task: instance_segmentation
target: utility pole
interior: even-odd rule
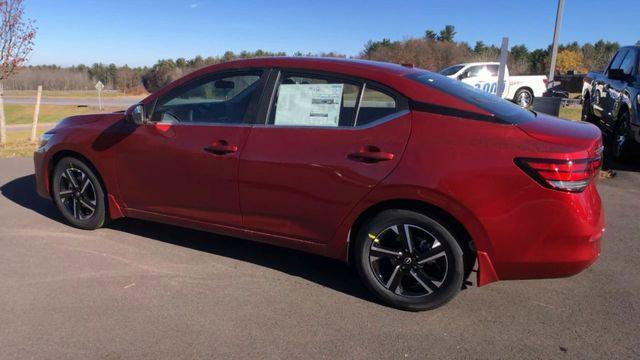
[[[559,36],[562,21],[564,4],[564,0],[558,0],[557,12],[555,26],[553,39],[551,59],[549,76],[548,81],[548,87],[552,88],[553,86],[555,71],[557,53]]]
[[[505,76],[507,60],[508,53],[508,49],[509,37],[503,37],[502,40],[500,58],[500,62],[498,74],[497,92],[497,96],[501,97],[505,89]]]

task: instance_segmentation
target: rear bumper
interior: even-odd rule
[[[47,165],[46,157],[46,153],[41,149],[34,152],[34,169],[36,181],[36,189],[38,194],[43,197],[49,199],[51,198],[49,186],[49,169]]]
[[[594,184],[579,194],[558,193],[558,201],[543,200],[530,206],[537,208],[516,212],[520,218],[513,218],[515,226],[502,225],[510,234],[499,228],[494,229],[495,234],[494,249],[485,261],[485,269],[488,268],[494,272],[493,276],[482,275],[482,266],[480,266],[479,285],[499,280],[555,278],[572,276],[584,270],[594,263],[600,255],[601,241],[604,231],[604,213],[601,206],[601,201]],[[490,261],[490,266],[486,266],[486,261]]]

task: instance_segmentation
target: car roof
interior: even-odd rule
[[[160,89],[143,100],[143,102],[151,101],[154,96],[160,96],[178,86],[198,77],[219,71],[248,69],[253,68],[285,68],[299,70],[316,71],[340,74],[347,76],[354,76],[379,82],[386,84],[393,79],[401,79],[406,75],[415,72],[423,71],[422,69],[391,63],[358,59],[315,57],[286,57],[263,57],[234,60],[204,67],[185,76]]]
[[[224,64],[227,67],[237,68],[260,67],[286,67],[290,68],[301,67],[310,69],[314,68],[318,69],[338,67],[346,69],[349,68],[373,71],[383,72],[391,75],[402,76],[412,72],[412,66],[405,66],[393,63],[360,59],[329,57],[302,57],[283,56],[279,57],[260,57],[254,58],[233,60],[225,63],[212,65],[204,68],[211,70]]]

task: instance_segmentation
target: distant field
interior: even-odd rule
[[[52,97],[75,98],[88,98],[97,97],[97,90],[77,90],[65,91],[43,90],[42,95],[44,97]],[[5,90],[3,94],[9,97],[36,97],[36,90]],[[102,91],[102,97],[142,97],[148,94],[126,94],[119,91]]]
[[[49,123],[56,122],[65,117],[84,114],[99,113],[98,109],[94,107],[79,107],[71,105],[41,105],[39,116],[39,123]],[[5,104],[5,114],[6,120],[8,125],[17,124],[28,124],[32,123],[35,106],[27,104]],[[111,112],[123,109],[121,108],[107,108],[101,112]]]

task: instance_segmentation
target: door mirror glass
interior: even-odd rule
[[[144,113],[144,107],[142,104],[138,104],[133,107],[131,114],[131,119],[134,124],[139,125],[143,125],[146,121],[146,119]]]

